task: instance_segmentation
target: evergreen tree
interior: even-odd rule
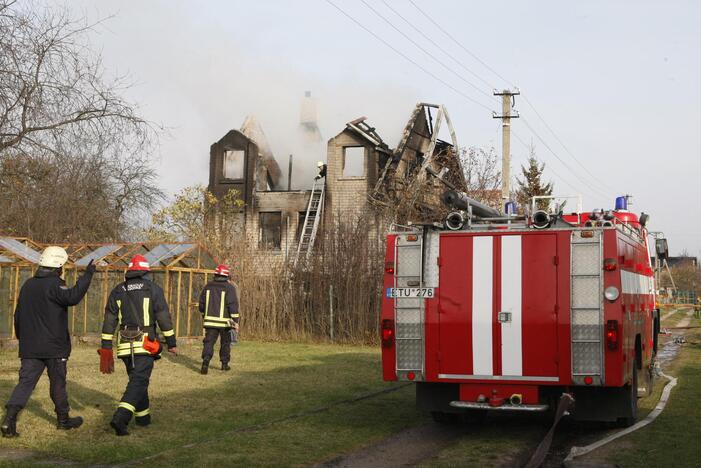
[[[517,184],[516,199],[520,206],[530,206],[532,196],[547,196],[552,195],[553,189],[553,182],[544,183],[543,179],[543,175],[545,164],[539,162],[535,154],[535,150],[532,146],[528,160],[527,166],[521,166],[521,177],[516,178]],[[538,200],[536,207],[541,210],[548,210],[550,204],[550,200]]]

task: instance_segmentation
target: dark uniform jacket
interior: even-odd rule
[[[224,278],[220,279],[216,278],[206,285],[200,296],[199,305],[199,310],[203,315],[203,324],[204,328],[231,328],[230,323],[230,319],[239,324],[239,306],[235,287]]]
[[[168,307],[162,288],[152,281],[144,277],[144,272],[127,272],[125,281],[114,288],[109,296],[105,311],[105,316],[102,331],[102,348],[111,349],[114,336],[117,335],[117,357],[123,357],[130,356],[132,351],[132,343],[121,339],[118,332],[122,328],[127,327],[134,330],[137,326],[151,340],[157,340],[156,323],[166,339],[168,348],[176,347],[176,340]],[[135,355],[146,355],[151,354],[143,346],[143,337],[133,342],[133,351]]]
[[[92,278],[92,273],[87,272],[78,279],[76,285],[71,288],[67,287],[65,282],[59,275],[59,271],[40,267],[33,278],[28,279],[21,288],[14,318],[15,333],[19,341],[19,357],[26,359],[40,359],[63,358],[69,357],[71,350],[71,345],[68,327],[68,318],[67,307],[76,305],[81,301],[88,289]]]

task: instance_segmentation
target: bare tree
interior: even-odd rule
[[[87,43],[86,34],[93,26],[84,21],[71,19],[66,11],[30,4],[23,7],[11,0],[0,0],[0,157],[5,157],[10,149],[19,154],[32,154],[38,151],[55,151],[57,143],[76,133],[97,136],[118,131],[128,134],[136,140],[148,138],[149,130],[147,123],[137,115],[133,106],[120,96],[128,85],[122,78],[107,82],[104,78],[100,56],[92,51]]]
[[[495,208],[499,208],[501,204],[501,187],[502,179],[501,172],[499,167],[500,159],[493,147],[486,148],[476,147],[470,147],[468,148],[461,148],[459,155],[467,186],[467,192],[468,196]]]
[[[163,200],[163,194],[156,184],[156,173],[150,163],[157,136],[155,128],[138,114],[135,106],[120,97],[128,86],[124,79],[105,81],[100,56],[89,47],[86,36],[94,26],[82,20],[72,19],[66,10],[0,0],[0,190],[0,225],[5,233],[29,236],[48,241],[68,240],[79,241],[116,239],[123,236],[126,229]]]

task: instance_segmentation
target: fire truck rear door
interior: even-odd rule
[[[557,356],[557,285],[556,236],[552,234],[533,233],[515,234],[480,234],[471,235],[447,235],[441,237],[440,252],[441,261],[439,296],[439,379],[558,381]]]

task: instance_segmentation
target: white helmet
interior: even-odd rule
[[[317,166],[320,167],[324,166],[326,164],[322,161],[318,161]]]
[[[39,265],[43,267],[54,268],[59,268],[63,266],[68,259],[68,255],[65,249],[61,247],[57,246],[48,246],[42,253],[39,261]]]

